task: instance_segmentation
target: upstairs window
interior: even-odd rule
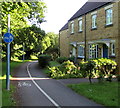
[[[82,18],[79,18],[78,20],[78,24],[79,32],[82,32]]]
[[[74,33],[74,22],[71,22],[71,34]]]
[[[106,11],[106,25],[111,25],[113,22],[113,12],[112,8],[108,9]]]
[[[95,14],[93,15],[92,16],[92,28],[94,28],[92,29],[97,28],[97,21],[96,23],[97,15]]]

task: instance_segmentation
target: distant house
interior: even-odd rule
[[[60,36],[60,56],[63,56],[68,57],[72,55],[76,57],[78,59],[84,59],[99,58],[103,57],[105,58],[109,58],[115,60],[118,64],[119,72],[120,74],[120,2],[86,2],[68,21],[60,30],[59,32]]]

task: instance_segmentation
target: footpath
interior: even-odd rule
[[[83,96],[79,95],[66,86],[66,84],[70,84],[84,82],[88,82],[88,79],[83,78],[77,79],[65,79],[57,80],[49,78],[38,68],[38,64],[35,62],[27,62],[29,63],[25,63],[16,69],[14,72],[12,83],[14,83],[15,84],[17,89],[16,88],[15,98],[20,101],[19,102],[18,106],[38,106],[42,108],[44,106],[48,107],[49,106],[61,108],[66,106],[67,107],[78,107],[78,108],[83,106],[88,107],[98,108],[98,106],[104,107],[103,106],[92,101]],[[98,79],[93,79],[93,82],[96,82],[97,80]]]

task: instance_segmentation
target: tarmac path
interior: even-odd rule
[[[13,76],[12,82],[15,82],[17,87],[17,92],[20,98],[20,106],[43,106],[51,106],[61,108],[66,106],[71,107],[89,106],[94,107],[92,106],[96,106],[96,108],[98,108],[98,106],[102,106],[84,97],[79,95],[73,91],[69,88],[64,85],[60,80],[51,79],[46,76],[38,66],[38,63],[36,62],[28,62],[26,63],[25,63],[16,69],[15,73]]]

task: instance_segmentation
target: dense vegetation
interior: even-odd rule
[[[2,37],[7,31],[7,25],[8,21],[7,20],[8,14],[10,14],[11,18],[10,32],[14,35],[14,40],[11,44],[11,58],[12,60],[17,59],[21,59],[23,55],[25,55],[25,59],[29,59],[31,55],[37,56],[39,54],[45,53],[49,53],[54,52],[54,55],[58,56],[56,52],[58,51],[57,42],[58,44],[58,35],[57,35],[53,33],[47,33],[46,35],[45,31],[40,28],[40,24],[44,22],[45,21],[44,18],[45,18],[44,14],[46,11],[46,5],[42,0],[38,2],[2,2],[0,3],[1,7],[1,19]],[[1,56],[2,54],[2,60],[5,60],[6,58],[6,45],[4,41],[2,39],[2,47],[2,51]],[[29,20],[29,24],[28,22]],[[51,49],[52,48],[54,49]]]
[[[45,65],[48,66],[49,72],[49,74],[48,75],[53,78],[59,79],[60,78],[78,78],[82,77],[83,78],[88,77],[91,84],[92,82],[92,80],[91,79],[95,77],[95,78],[99,78],[98,79],[101,83],[102,81],[106,76],[108,78],[105,80],[112,81],[112,76],[116,74],[117,63],[114,61],[109,59],[103,58],[91,60],[85,61],[87,62],[83,61],[82,61],[76,65],[76,64],[73,63],[74,59],[73,57],[69,58],[64,57],[60,57],[55,60],[60,64],[56,66],[50,66],[48,65],[50,60],[49,60],[45,60],[49,62]],[[118,78],[119,80],[119,75]],[[45,58],[47,59],[47,57]]]

